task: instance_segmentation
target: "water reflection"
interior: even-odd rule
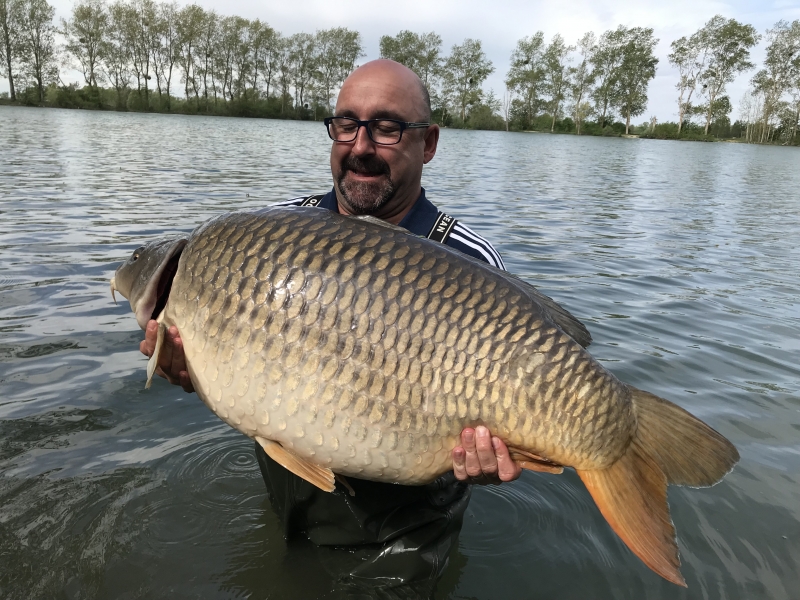
[[[743,462],[723,484],[709,490],[671,490],[670,495],[689,590],[679,590],[650,573],[613,535],[575,475],[525,475],[516,485],[477,489],[468,511],[460,544],[434,594],[438,598],[793,598],[800,586],[800,443],[800,370],[796,358],[800,345],[800,249],[792,242],[799,234],[797,149],[445,130],[438,154],[423,176],[430,198],[496,243],[509,269],[539,286],[586,322],[594,336],[593,354],[625,381],[676,401],[727,435],[740,449]],[[118,263],[146,238],[187,231],[214,214],[329,189],[328,142],[320,124],[215,118],[6,108],[0,110],[0,565],[0,595],[7,597],[279,597],[334,598],[344,594],[329,574],[337,558],[300,540],[287,545],[268,504],[249,441],[219,422],[196,398],[159,381],[144,393],[144,361],[136,348],[141,337],[126,305],[111,304],[107,279]]]

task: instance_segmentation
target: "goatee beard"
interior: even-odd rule
[[[391,175],[389,167],[383,160],[375,156],[364,160],[350,155],[343,163],[341,172],[337,182],[337,189],[347,202],[349,208],[354,214],[363,215],[373,215],[386,205],[394,197],[396,190]],[[345,180],[348,171],[373,175],[386,175],[380,180],[375,182],[349,181]]]

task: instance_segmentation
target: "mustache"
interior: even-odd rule
[[[349,156],[342,162],[343,171],[352,171],[360,173],[364,173],[370,175],[390,175],[390,169],[388,164],[382,159],[376,156],[367,157],[365,160],[355,156]]]

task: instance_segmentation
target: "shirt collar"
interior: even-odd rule
[[[427,199],[425,189],[421,187],[421,193],[412,207],[398,225],[416,235],[425,237],[429,234],[435,222],[438,215],[438,209]],[[334,187],[321,200],[318,206],[339,213],[337,200]]]

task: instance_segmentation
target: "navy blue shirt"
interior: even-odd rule
[[[495,267],[505,270],[505,266],[499,254],[489,242],[459,221],[456,221],[443,243],[463,253],[483,261]],[[419,236],[428,237],[436,223],[440,213],[436,206],[427,198],[423,187],[419,198],[398,225]],[[334,189],[333,188],[314,205],[339,213],[338,204]],[[306,197],[302,197],[275,204],[281,206],[299,206],[305,201]]]

